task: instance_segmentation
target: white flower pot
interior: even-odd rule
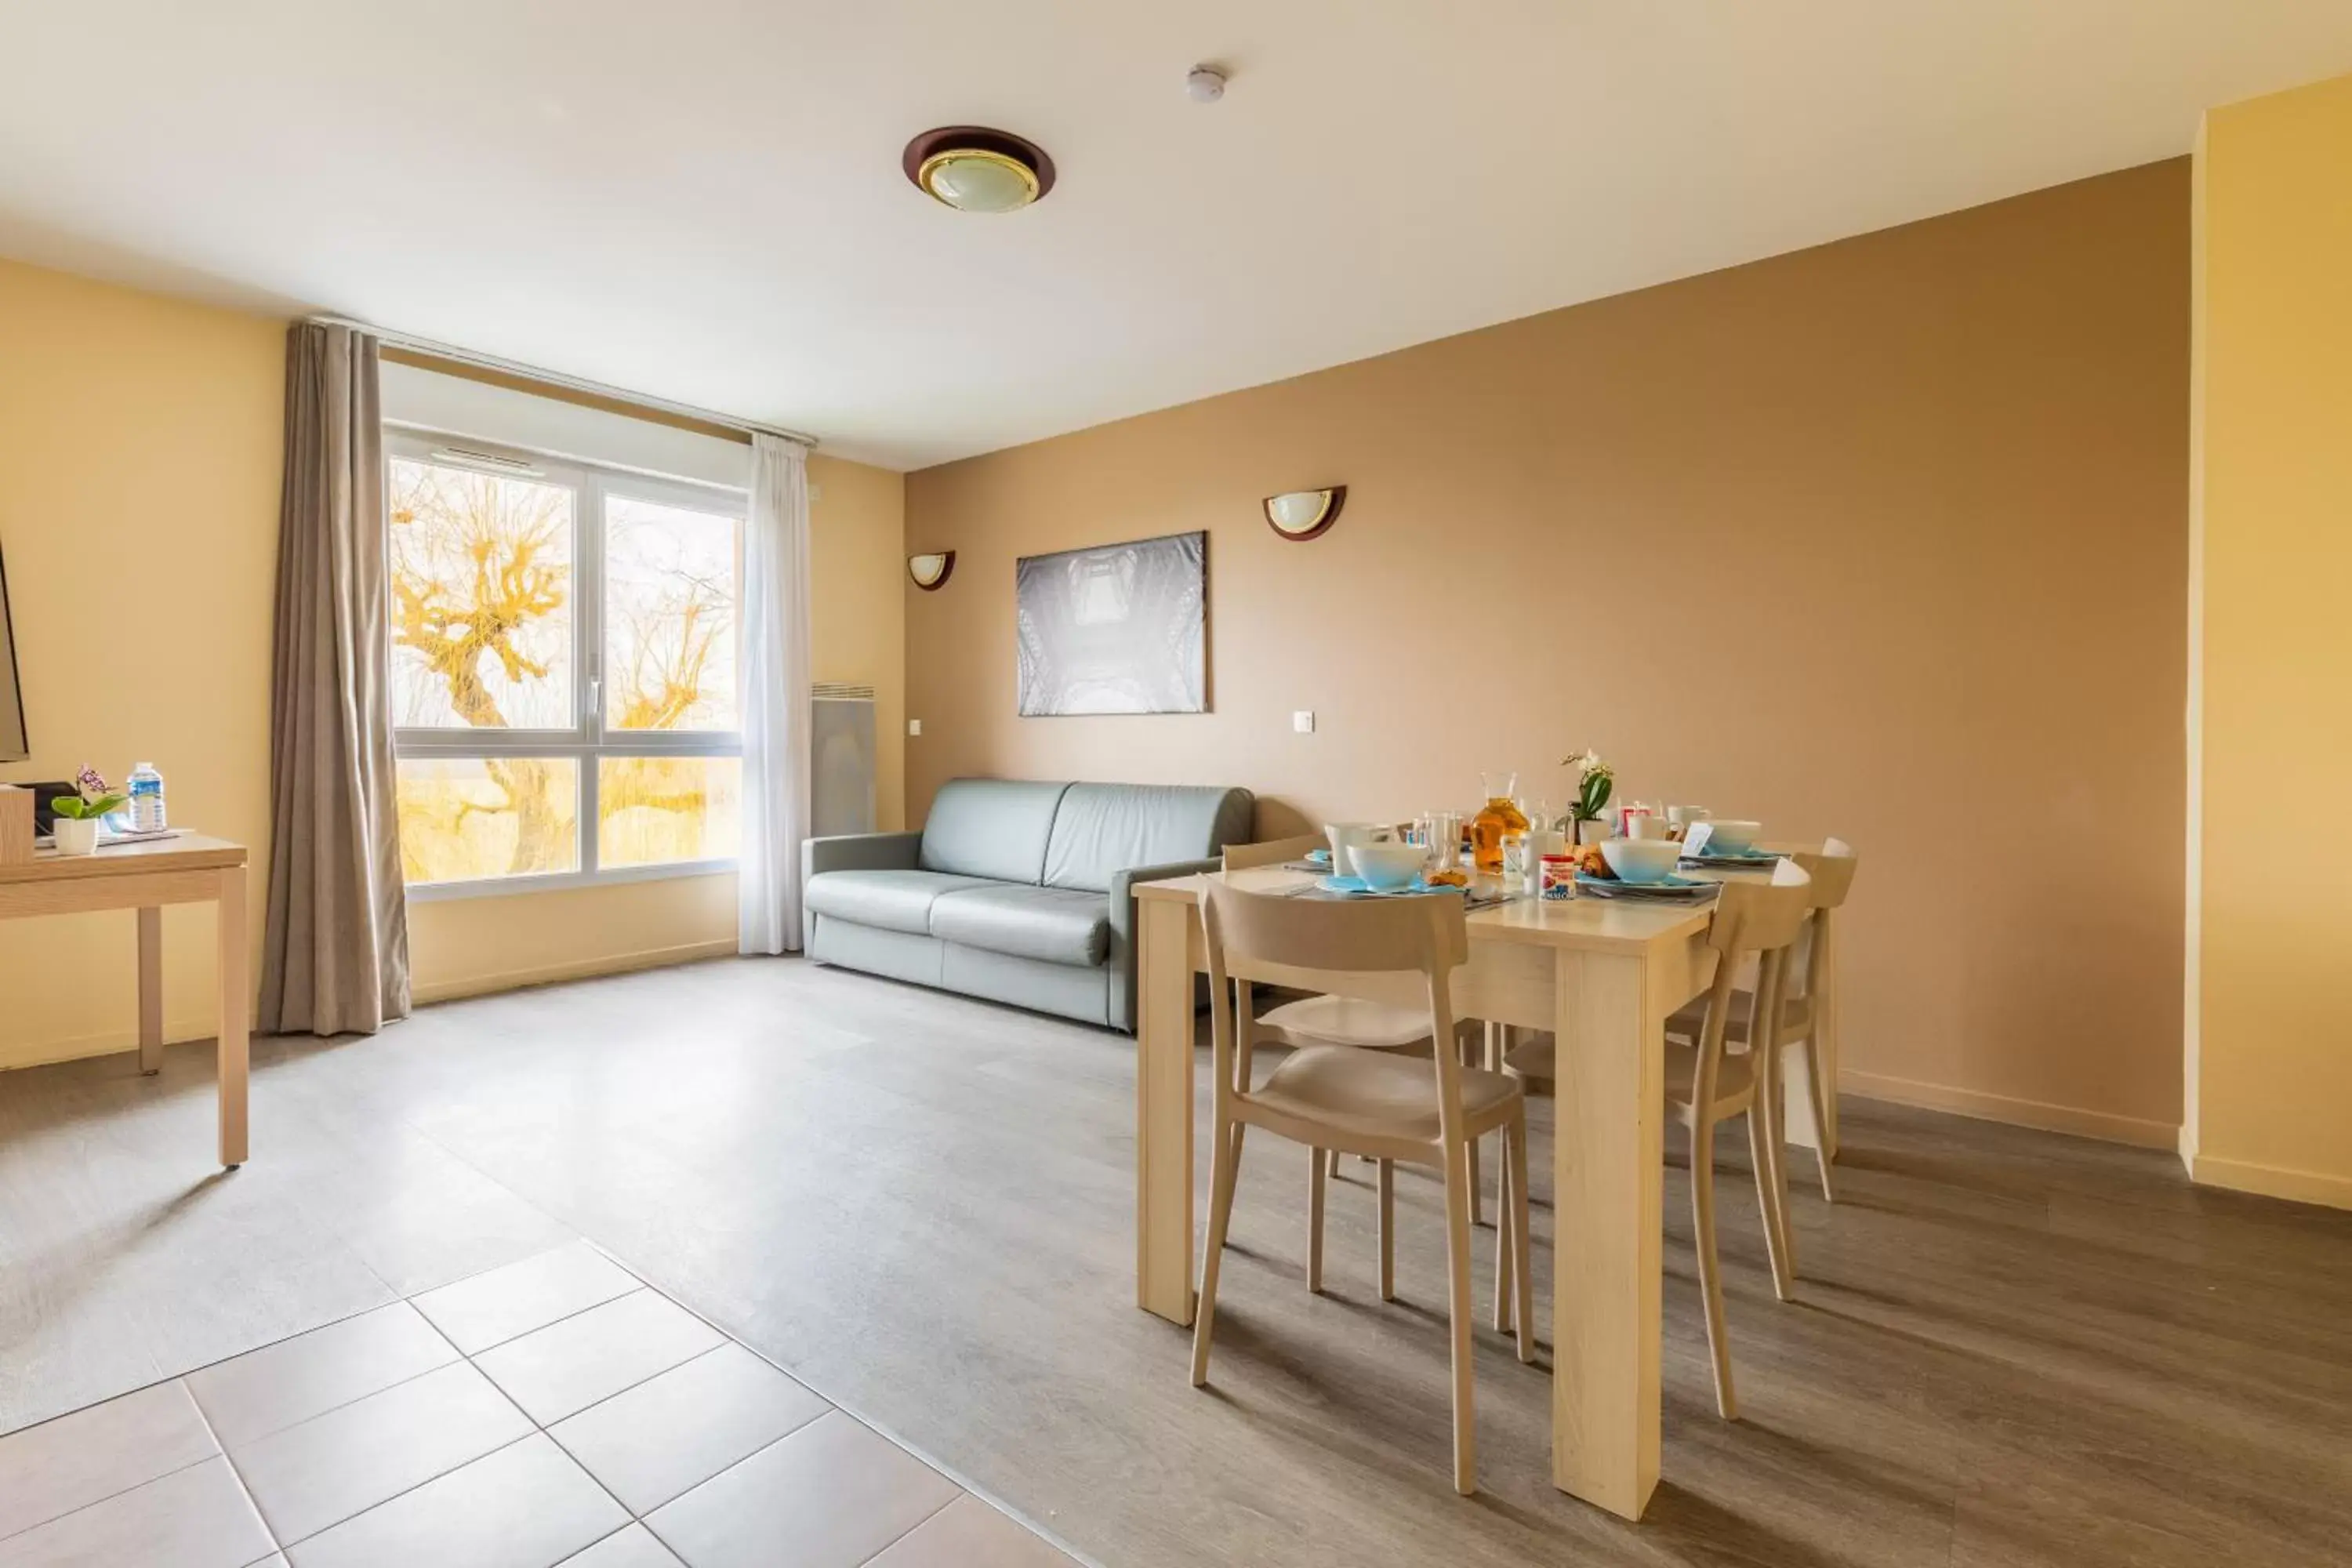
[[[59,816],[54,821],[54,830],[58,854],[81,856],[94,854],[97,848],[101,820],[98,818],[77,819]]]

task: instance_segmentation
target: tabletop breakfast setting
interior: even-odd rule
[[[1640,1519],[1658,1479],[1664,1127],[1678,1123],[1690,1136],[1691,1198],[1717,1414],[1738,1411],[1715,1247],[1713,1148],[1717,1124],[1745,1121],[1777,1300],[1795,1299],[1787,1176],[1801,1157],[1830,1202],[1836,1147],[1836,921],[1859,859],[1846,842],[1767,843],[1761,821],[1694,805],[1615,800],[1615,770],[1589,751],[1566,763],[1575,786],[1565,812],[1518,794],[1516,774],[1488,774],[1479,809],[1322,824],[1321,833],[1226,848],[1220,869],[1139,883],[1134,889],[1138,1008],[1138,1306],[1192,1331],[1192,1383],[1208,1384],[1220,1259],[1243,1155],[1279,1138],[1307,1146],[1312,1165],[1307,1289],[1320,1291],[1325,1185],[1345,1152],[1377,1164],[1381,1300],[1392,1300],[1394,1164],[1436,1173],[1447,1201],[1455,1489],[1477,1489],[1469,1238],[1493,1208],[1493,1326],[1538,1376],[1531,1278],[1549,1267],[1553,1484],[1622,1518]],[[1548,1142],[1553,1242],[1548,1266],[1530,1253],[1529,1139]],[[1208,1228],[1199,1235],[1195,1094],[1204,988],[1209,1010]],[[1550,1101],[1549,1123],[1526,1117],[1530,1097]]]
[[[1308,849],[1285,868],[1318,873],[1318,881],[1296,894],[1341,898],[1460,892],[1471,910],[1491,908],[1517,897],[1562,902],[1582,895],[1702,901],[1718,886],[1717,879],[1681,875],[1689,870],[1769,872],[1781,856],[1758,843],[1764,826],[1753,819],[1716,818],[1704,806],[1633,802],[1611,806],[1608,766],[1589,753],[1571,762],[1593,785],[1570,813],[1553,818],[1543,802],[1517,795],[1516,773],[1487,774],[1485,805],[1473,814],[1436,810],[1394,825],[1358,822],[1325,824],[1326,845]]]

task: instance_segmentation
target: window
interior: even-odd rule
[[[737,854],[740,774],[740,651],[744,500],[740,493],[387,432],[391,546],[391,697],[395,730],[397,810],[405,882],[425,895],[502,890],[726,868]]]

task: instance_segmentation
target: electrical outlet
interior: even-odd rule
[[[919,737],[922,732],[922,721],[919,719],[909,719],[908,722],[908,734],[911,737]]]
[[[1296,710],[1293,716],[1293,725],[1295,732],[1305,734],[1316,732],[1316,717],[1312,710]]]

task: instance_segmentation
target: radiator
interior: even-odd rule
[[[873,832],[876,826],[876,706],[873,688],[822,682],[813,688],[812,752],[813,837]]]

